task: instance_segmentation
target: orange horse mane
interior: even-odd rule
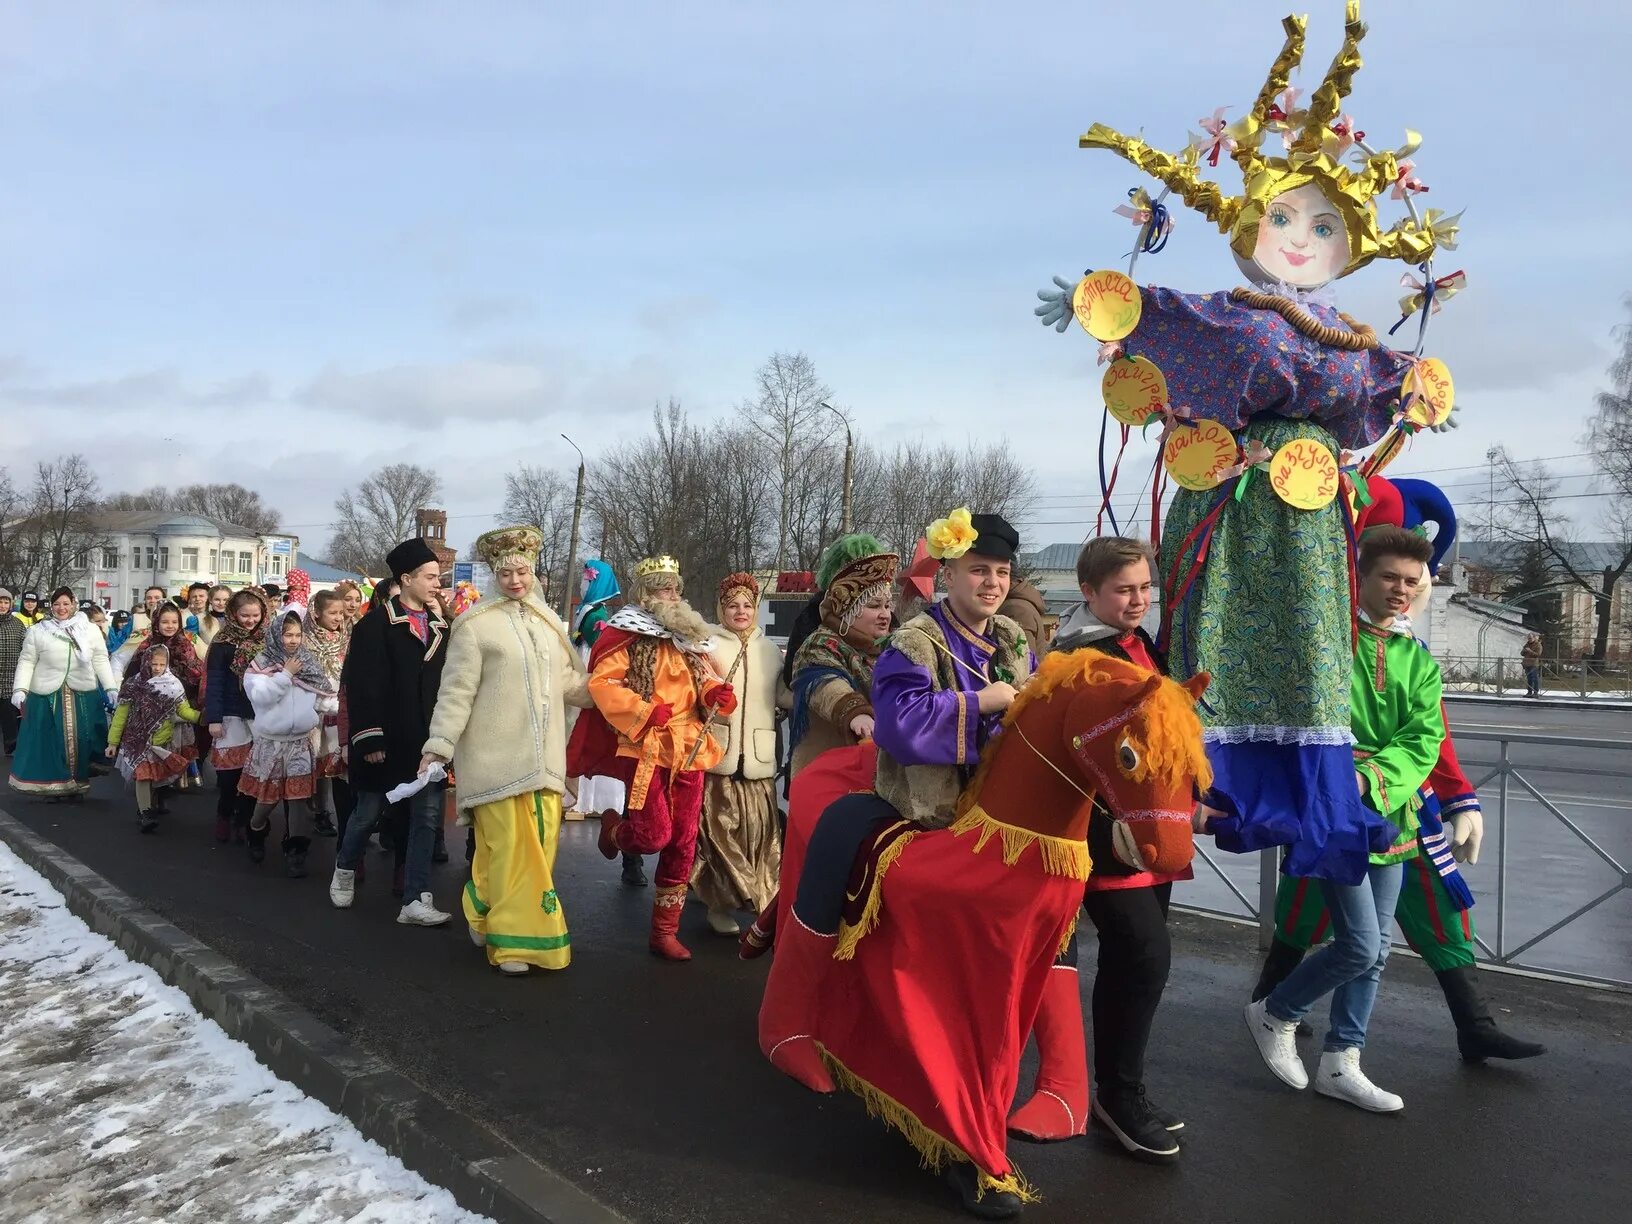
[[[1180,683],[1161,677],[1161,683],[1142,700],[1138,728],[1141,739],[1140,761],[1134,778],[1139,782],[1154,776],[1171,783],[1190,776],[1204,790],[1212,781],[1212,771],[1203,747],[1202,729],[1192,694]],[[1004,715],[1002,744],[1033,704],[1050,701],[1062,688],[1070,693],[1103,691],[1106,699],[1100,717],[1109,719],[1121,711],[1128,681],[1146,679],[1150,674],[1135,665],[1091,649],[1048,653]],[[956,810],[959,816],[975,803],[998,752],[984,753],[973,778],[960,797]]]

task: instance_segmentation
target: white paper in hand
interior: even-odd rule
[[[400,784],[387,792],[386,798],[387,804],[396,803],[414,796],[428,785],[445,780],[447,773],[445,766],[439,762],[433,762],[430,766],[412,781]]]

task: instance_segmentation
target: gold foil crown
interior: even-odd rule
[[[637,578],[645,578],[650,576],[662,574],[680,576],[680,567],[678,561],[667,553],[658,556],[642,560],[636,567],[635,573]]]
[[[474,548],[478,556],[491,567],[497,567],[498,563],[507,557],[520,556],[536,563],[542,549],[542,534],[538,529],[528,526],[511,526],[488,532],[478,538],[475,542]]]
[[[1230,236],[1231,246],[1241,258],[1252,259],[1259,223],[1271,201],[1285,192],[1313,182],[1343,216],[1350,249],[1345,275],[1379,257],[1423,264],[1438,248],[1455,249],[1459,219],[1433,209],[1407,216],[1386,231],[1380,229],[1374,199],[1387,191],[1404,200],[1409,192],[1425,190],[1411,177],[1408,158],[1420,144],[1421,136],[1408,130],[1406,143],[1396,151],[1371,151],[1340,112],[1362,60],[1358,49],[1367,29],[1359,18],[1359,0],[1348,0],[1343,44],[1305,110],[1285,112],[1279,102],[1302,59],[1307,18],[1287,15],[1281,23],[1287,37],[1248,115],[1223,131],[1243,179],[1243,194],[1226,196],[1217,184],[1200,177],[1200,149],[1194,143],[1177,156],[1154,148],[1142,140],[1097,123],[1079,138],[1079,147],[1110,149],[1165,184],[1175,194]],[[1287,136],[1288,150],[1285,157],[1265,157],[1261,147],[1266,131],[1279,130]],[[1356,166],[1342,160],[1352,147],[1362,157]]]

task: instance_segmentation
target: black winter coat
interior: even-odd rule
[[[349,726],[349,781],[354,790],[381,794],[416,777],[439,689],[449,625],[438,611],[429,608],[428,641],[421,642],[397,596],[363,616],[354,627],[341,679]],[[382,763],[368,763],[366,755],[383,750],[387,757]]]
[[[204,723],[206,727],[221,722],[226,715],[252,722],[255,716],[253,708],[244,691],[242,678],[233,673],[231,665],[236,653],[235,645],[224,642],[213,643],[206,652],[205,663],[206,669]]]
[[[1120,876],[1137,874],[1136,870],[1123,863],[1115,857],[1111,829],[1116,818],[1097,796],[1087,838],[1092,864],[1092,874],[1096,876]],[[1088,649],[1131,663],[1132,659],[1120,645],[1117,636],[1110,635],[1085,643],[1069,643],[1055,647],[1069,653],[1078,649]],[[1140,626],[1134,631],[1162,675],[1169,675],[1167,655],[1159,651],[1148,633]]]

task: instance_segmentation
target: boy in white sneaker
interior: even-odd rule
[[[1372,855],[1368,876],[1356,885],[1320,881],[1334,927],[1334,941],[1309,957],[1263,1000],[1246,1006],[1247,1024],[1267,1065],[1283,1081],[1301,1090],[1309,1079],[1295,1048],[1295,1028],[1323,994],[1332,993],[1331,1019],[1316,1077],[1316,1091],[1376,1113],[1403,1109],[1403,1099],[1372,1084],[1359,1067],[1360,1052],[1389,948],[1394,912],[1402,884],[1404,861],[1417,856],[1418,790],[1435,765],[1445,730],[1441,707],[1442,684],[1438,666],[1413,638],[1407,610],[1432,552],[1428,540],[1412,532],[1391,526],[1370,529],[1362,539],[1358,566],[1360,615],[1350,700],[1357,780],[1364,801],[1398,830],[1392,845]]]

